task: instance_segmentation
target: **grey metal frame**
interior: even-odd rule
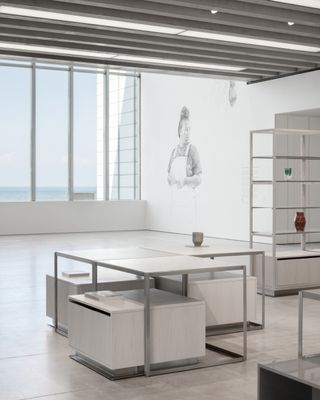
[[[104,151],[105,177],[105,200],[109,200],[109,164],[108,160],[109,146],[109,99],[108,90],[109,74],[131,76],[140,78],[140,74],[130,72],[126,73],[118,73],[115,71],[110,72],[110,67],[104,67],[97,70],[90,65],[84,68],[73,63],[63,62],[61,66],[59,63],[52,63],[52,67],[49,60],[44,61],[47,65],[38,65],[38,61],[32,61],[24,63],[14,63],[15,60],[19,61],[19,58],[12,57],[10,61],[2,61],[0,57],[0,66],[31,69],[31,110],[30,143],[30,173],[31,201],[36,201],[36,107],[36,70],[45,70],[64,71],[68,72],[68,105],[69,109],[68,116],[69,119],[68,124],[68,201],[74,201],[74,175],[73,171],[74,165],[73,159],[74,127],[74,72],[97,74],[104,74],[105,80],[103,86],[105,102],[104,104],[105,120],[104,129],[105,147]],[[135,125],[137,139],[136,143],[139,144],[138,153],[138,158],[140,162],[140,124]],[[139,187],[135,188],[136,199],[140,199],[140,164],[139,162],[139,182],[135,182]],[[138,97],[136,107],[139,105],[140,99],[140,79],[139,79],[137,95]],[[134,114],[140,118],[140,113]]]
[[[247,358],[247,278],[246,265],[226,266],[222,266],[203,269],[202,272],[209,272],[213,270],[220,272],[242,270],[243,276],[243,354],[234,353],[222,348],[206,343],[206,349],[221,353],[230,358],[213,362],[200,362],[194,365],[181,366],[155,370],[151,370],[150,353],[150,333],[151,329],[150,310],[150,278],[164,275],[160,273],[139,273],[125,267],[116,266],[105,261],[98,261],[61,252],[54,252],[54,259],[54,327],[56,332],[65,336],[65,332],[59,328],[58,323],[58,257],[60,257],[91,264],[92,268],[92,282],[93,290],[96,291],[98,286],[98,266],[133,274],[144,278],[144,374],[146,376],[151,376],[176,372],[216,366],[245,361]],[[187,287],[188,275],[194,273],[198,273],[198,269],[187,269],[184,271],[176,271],[166,272],[165,275],[171,275],[181,274],[183,278],[183,291],[187,295]],[[94,363],[89,363],[78,354],[73,359],[85,365],[99,373],[102,373],[101,368],[95,368]],[[102,374],[111,379],[119,379],[124,377],[117,377],[110,375],[110,371],[106,371]],[[141,373],[134,373],[126,376],[126,378],[141,375]]]
[[[261,324],[252,324],[251,328],[249,325],[249,330],[260,329],[258,328],[265,329],[265,251],[257,249],[250,249],[246,254],[242,249],[240,253],[235,252],[229,253],[227,251],[223,252],[215,252],[214,249],[210,255],[202,256],[197,256],[202,258],[209,257],[213,259],[219,257],[244,256],[248,255],[250,258],[250,271],[252,275],[252,266],[254,265],[253,258],[258,255],[262,256],[261,257],[262,281],[261,289],[262,301]],[[256,251],[253,255],[252,250]]]
[[[303,355],[303,299],[305,298],[320,301],[320,291],[318,290],[303,290],[299,292],[299,302],[298,323],[298,358],[309,357],[313,357],[316,355],[314,354],[306,356]]]

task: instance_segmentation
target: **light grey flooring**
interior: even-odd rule
[[[67,339],[57,334],[48,326],[45,314],[45,274],[53,270],[53,251],[58,250],[145,245],[151,245],[157,241],[170,241],[185,244],[189,237],[152,232],[119,232],[105,233],[43,235],[0,237],[0,400],[27,399],[70,400],[78,399],[103,400],[182,399],[225,399],[256,399],[257,372],[257,362],[295,358],[297,353],[297,296],[277,298],[267,298],[266,306],[267,326],[264,331],[249,332],[248,343],[249,358],[248,362],[149,378],[144,377],[113,382],[106,379],[72,360],[68,357],[72,352],[68,345]],[[306,301],[305,350],[312,352],[320,351],[320,303],[310,301]],[[242,334],[234,334],[216,339],[212,342],[224,342],[240,349]],[[212,240],[206,242],[219,245],[244,245],[240,242]]]

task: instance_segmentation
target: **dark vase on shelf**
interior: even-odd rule
[[[305,212],[296,212],[295,219],[294,217],[294,222],[296,230],[297,231],[301,231],[303,232],[305,228],[306,223],[306,219],[304,213]]]

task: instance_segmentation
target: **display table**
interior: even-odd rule
[[[245,265],[237,265],[200,258],[184,256],[167,256],[128,259],[100,260],[91,261],[93,272],[93,287],[97,288],[97,276],[98,266],[139,276],[144,277],[144,374],[147,376],[163,373],[182,371],[188,369],[201,368],[246,360],[247,356],[247,277]],[[157,370],[151,370],[150,343],[150,330],[151,326],[150,317],[150,278],[154,277],[178,274],[183,276],[184,288],[183,292],[185,296],[187,292],[188,274],[211,272],[223,272],[226,271],[242,271],[243,281],[243,354],[234,353],[227,350],[206,344],[207,349],[225,354],[229,359],[217,360],[206,363],[199,363],[196,365]],[[55,283],[55,299],[57,299],[57,293],[58,281],[57,277],[59,256],[72,259],[75,257],[79,260],[79,255],[59,252],[55,252],[54,257]],[[56,330],[58,331],[57,320],[57,301],[56,303],[55,316]],[[88,259],[82,257],[81,260],[88,262]]]
[[[98,291],[97,268],[97,264],[98,260],[113,259],[142,258],[147,257],[155,257],[168,256],[168,253],[150,250],[137,247],[126,247],[122,248],[98,249],[78,250],[72,251],[56,252],[54,258],[54,285],[52,298],[51,293],[47,294],[47,304],[49,304],[49,311],[47,308],[47,312],[51,317],[51,303],[53,298],[53,315],[55,330],[62,335],[66,335],[65,325],[67,325],[67,298],[69,294],[83,293],[85,291]],[[69,259],[91,265],[91,288],[85,285],[82,289],[80,282],[82,280],[86,285],[88,282],[88,277],[84,278],[60,279],[57,278],[60,277],[58,266],[58,257]],[[142,278],[131,274],[118,274],[114,271],[105,272],[101,277],[101,282],[104,281],[103,287],[99,285],[99,289],[122,290],[141,288],[141,283],[137,281]],[[105,285],[107,276],[110,278],[110,284]],[[79,288],[72,284],[74,281],[79,282]],[[51,281],[48,277],[49,282],[47,288],[50,292]],[[117,285],[117,281],[122,282]],[[126,284],[123,280],[127,280]]]
[[[204,367],[242,361],[246,359],[247,355],[247,278],[245,265],[237,265],[200,258],[185,256],[169,256],[165,257],[119,260],[111,260],[99,261],[97,265],[112,269],[137,275],[143,276],[144,280],[144,374],[147,376],[163,373],[182,371],[188,369],[202,368]],[[211,272],[238,271],[242,271],[243,277],[243,354],[231,353],[230,351],[207,344],[207,349],[230,355],[230,360],[219,360],[204,364],[200,363],[196,365],[157,370],[151,370],[151,332],[150,309],[150,278],[154,277],[179,274],[183,276],[183,290],[185,296],[187,292],[188,278],[188,274]],[[56,252],[55,259],[60,255]]]
[[[320,356],[316,357],[277,362],[273,362],[269,364],[258,364],[258,400],[320,400]]]
[[[110,378],[115,379],[143,373],[144,355],[144,290],[130,290],[132,291],[117,292],[115,297],[104,297],[101,301],[89,298],[84,295],[69,296],[69,343],[76,353],[72,358],[80,361],[85,360],[86,364],[94,368],[99,368],[101,373]],[[204,302],[158,290],[150,289],[150,317],[152,321],[150,335],[150,361],[154,366],[189,365],[196,363],[205,356],[205,306]]]
[[[169,243],[158,243],[154,245],[146,247],[148,249],[166,252],[165,251],[179,255],[207,258],[229,257],[242,256],[249,256],[250,258],[251,273],[256,276],[258,276],[261,289],[262,299],[261,324],[252,324],[251,327],[256,330],[259,326],[263,329],[265,326],[265,253],[263,250],[239,247],[230,247],[220,248],[214,245],[204,245],[197,247],[190,245],[173,245]],[[260,256],[261,260],[260,269],[254,261],[256,256]]]

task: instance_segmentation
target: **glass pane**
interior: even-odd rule
[[[0,67],[0,134],[1,138],[0,155],[0,201],[27,201],[31,199],[30,180],[30,143],[31,121],[31,69],[18,68],[12,67]]]
[[[97,120],[98,116],[97,109],[97,75],[78,72],[74,74],[74,200],[95,200],[97,196]]]
[[[36,199],[41,201],[46,200],[58,201],[59,200],[68,200],[68,127],[69,123],[68,116],[68,72],[63,71],[41,70],[37,70],[36,77],[36,144],[37,148],[36,155],[36,180],[37,184],[36,191]]]
[[[138,116],[136,107],[139,81],[137,77],[129,77],[118,75],[110,75],[109,94],[109,108],[110,115],[109,122],[109,193],[111,199],[136,199],[138,195],[138,190],[137,186],[138,178],[138,170],[137,165],[138,157],[137,116]]]

